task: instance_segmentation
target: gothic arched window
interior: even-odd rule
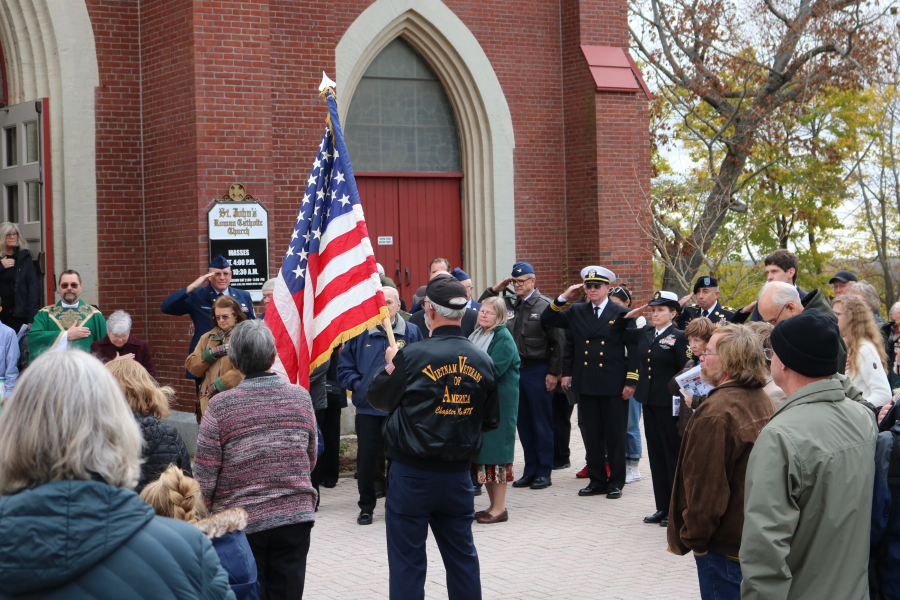
[[[440,81],[424,60],[403,39],[397,38],[385,47],[366,70],[354,93],[347,118],[346,139],[354,170],[361,172],[461,172],[461,158],[458,129],[453,109]]]

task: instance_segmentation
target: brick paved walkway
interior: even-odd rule
[[[576,493],[585,483],[573,476],[583,465],[584,447],[576,425],[577,411],[573,416],[572,443],[573,468],[553,472],[553,486],[545,490],[509,489],[507,499],[510,521],[493,525],[473,524],[485,599],[687,600],[700,598],[693,556],[678,557],[667,552],[664,528],[641,523],[641,519],[654,511],[650,471],[645,447],[640,469],[643,481],[626,485],[622,500],[608,500],[603,496],[580,498]],[[334,489],[324,489],[308,558],[305,597],[313,599],[383,599],[388,597],[388,568],[385,537],[383,500],[379,501],[372,526],[357,526],[357,491],[355,479],[342,478]],[[426,599],[446,598],[445,571],[433,538],[429,533]],[[523,467],[521,447],[517,442],[515,472],[518,477]],[[488,508],[487,493],[475,498],[476,510]]]

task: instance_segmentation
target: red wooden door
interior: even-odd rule
[[[429,263],[434,258],[440,257],[448,259],[453,267],[466,268],[462,264],[462,244],[460,182],[458,178],[410,178],[399,179],[399,211],[403,242],[401,248],[401,261],[410,272],[409,279],[405,274],[401,293],[404,298],[411,298],[419,287],[427,284],[429,277]]]
[[[460,185],[461,176],[441,176],[404,174],[400,176],[359,174],[357,182],[376,259],[385,267],[386,275],[394,280],[402,297],[410,307],[412,296],[420,286],[426,285],[429,277],[429,262],[439,256],[448,259],[453,267],[465,268],[462,259],[462,239]]]
[[[380,177],[357,177],[357,184],[369,234],[376,260],[384,267],[386,276],[393,279],[399,290],[401,282],[400,229],[398,194],[398,182],[396,178]]]

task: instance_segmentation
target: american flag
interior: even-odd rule
[[[277,358],[273,369],[291,381],[308,388],[310,371],[328,359],[334,347],[384,320],[388,315],[357,188],[341,128],[333,89],[327,88],[325,92],[331,118],[319,147],[278,277],[273,297],[265,316],[265,321],[275,335]]]

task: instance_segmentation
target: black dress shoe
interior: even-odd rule
[[[513,482],[512,486],[515,488],[520,488],[529,487],[534,482],[535,478],[534,476],[523,476],[523,477]]]
[[[322,486],[328,488],[333,488],[337,485],[337,480],[326,480],[321,483]]]
[[[371,525],[373,521],[373,516],[371,512],[361,511],[357,519],[357,523],[360,525]]]
[[[606,494],[608,490],[604,487],[600,487],[594,488],[589,486],[579,490],[578,495],[581,496],[590,496]]]
[[[622,490],[617,487],[613,487],[609,489],[609,490],[606,496],[609,499],[618,499],[622,497]]]
[[[554,470],[559,470],[563,469],[570,468],[571,465],[569,461],[564,463],[560,463],[554,464],[553,469]]]
[[[663,519],[660,522],[660,526],[663,527],[667,527],[668,523],[668,519],[667,517]]]
[[[663,511],[657,511],[652,515],[644,518],[643,521],[645,523],[660,523],[664,519],[668,517]]]
[[[530,486],[530,489],[544,489],[551,486],[552,482],[550,477],[536,477]]]
[[[482,491],[482,486],[478,485],[474,486],[474,496],[481,496],[483,492]]]

